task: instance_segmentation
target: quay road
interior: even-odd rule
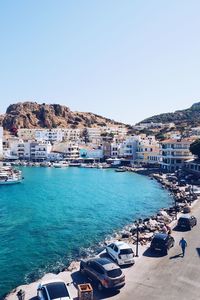
[[[192,214],[197,217],[197,225],[191,231],[181,232],[173,230],[172,235],[175,239],[175,246],[169,250],[169,254],[167,256],[159,257],[152,257],[147,249],[141,257],[136,260],[136,263],[134,267],[123,269],[126,276],[126,286],[122,288],[119,294],[102,297],[100,299],[125,300],[196,300],[200,299],[200,201],[199,199],[192,209]],[[181,250],[179,245],[179,241],[183,235],[184,236],[188,244],[184,258],[180,256]]]

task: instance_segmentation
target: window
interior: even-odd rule
[[[118,252],[118,248],[115,244],[113,250],[116,252]]]
[[[123,255],[128,254],[132,254],[133,252],[134,251],[130,248],[126,249],[124,249],[120,250],[120,254]]]
[[[112,269],[114,270],[107,271],[107,275],[112,278],[114,278],[118,277],[122,275],[122,272],[120,268],[116,268],[118,269]]]
[[[114,244],[110,244],[109,246],[112,250],[114,248]]]
[[[48,297],[46,291],[44,287],[42,287],[42,288],[39,292],[40,297],[43,297],[44,300],[48,300]]]
[[[98,264],[94,263],[93,268],[94,270],[100,274],[104,274],[104,271],[103,270]]]

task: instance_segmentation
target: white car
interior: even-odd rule
[[[117,241],[110,244],[106,247],[106,251],[113,260],[119,265],[126,265],[133,264],[135,263],[134,258],[134,253],[132,249],[128,244],[121,241]]]
[[[51,300],[55,299],[64,300],[72,300],[72,299],[69,292],[67,287],[64,281],[60,280],[50,280],[52,281],[48,281],[40,283],[37,290],[37,296],[39,300]]]

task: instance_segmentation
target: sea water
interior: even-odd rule
[[[168,193],[156,182],[151,180],[147,177],[131,173],[118,173],[113,170],[101,169],[67,168],[63,169],[32,167],[26,167],[21,169],[25,178],[22,184],[0,186],[0,296],[18,285],[30,282],[39,278],[48,272],[56,272],[64,268],[71,260],[85,255],[107,236],[139,217],[146,217],[155,213],[159,208],[168,206],[172,200]]]

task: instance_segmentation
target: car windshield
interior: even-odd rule
[[[164,245],[166,242],[167,241],[159,238],[154,238],[152,241],[153,244],[157,244]]]
[[[133,252],[134,251],[130,248],[126,248],[128,249],[121,249],[120,252],[121,255],[132,254]]]
[[[60,282],[55,282],[57,283],[50,283],[46,285],[50,299],[55,299],[65,297],[69,297],[69,294],[67,289],[64,283]]]
[[[119,268],[115,269],[112,270],[108,271],[107,270],[107,275],[111,278],[115,278],[120,276],[122,273],[121,269]]]
[[[188,223],[189,221],[189,219],[185,218],[180,218],[178,222],[181,223]]]

